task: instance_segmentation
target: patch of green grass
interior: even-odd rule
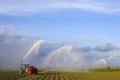
[[[113,67],[109,68],[105,67],[100,67],[102,68],[94,68],[90,69],[90,71],[103,72],[116,71],[120,71],[120,67]]]
[[[23,77],[28,76],[24,74],[22,75],[19,74],[19,71],[0,71],[0,80],[15,80],[20,78]]]

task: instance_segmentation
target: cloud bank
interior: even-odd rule
[[[0,12],[1,14],[14,15],[20,15],[31,14],[35,13],[48,12],[56,12],[61,11],[70,10],[74,9],[80,11],[87,11],[92,12],[111,14],[118,13],[120,12],[120,8],[119,1],[117,0],[113,0],[115,1],[109,0],[110,1],[106,0],[73,0],[75,1],[69,0],[50,0],[52,1],[46,0],[35,0],[37,1],[29,0],[10,0],[12,1],[4,0],[5,1],[1,0],[0,3]]]
[[[24,63],[28,63],[32,65],[34,65],[39,68],[48,68],[46,67],[53,68],[78,68],[89,67],[108,66],[120,66],[119,64],[120,62],[120,53],[119,55],[120,50],[119,43],[114,44],[110,43],[100,43],[96,46],[93,47],[89,46],[81,46],[70,44],[63,44],[63,42],[51,42],[44,40],[41,45],[34,49],[31,53],[24,61]],[[42,39],[35,38],[22,35],[18,35],[14,33],[12,33],[11,32],[16,31],[16,28],[14,27],[9,26],[5,27],[6,26],[0,26],[0,64],[1,69],[19,69],[19,67],[23,58],[31,48],[38,40],[42,40],[43,41]],[[80,42],[76,44],[80,44],[79,45],[83,42]]]

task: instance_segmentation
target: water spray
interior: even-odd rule
[[[24,57],[21,62],[22,65],[24,61],[30,54],[37,46],[44,42],[44,40],[41,40],[37,41],[27,53]]]

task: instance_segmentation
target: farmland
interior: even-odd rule
[[[114,69],[109,70],[100,68],[97,69],[94,69],[94,71],[86,72],[57,72],[53,71],[39,72],[39,74],[37,75],[29,75],[25,74],[21,75],[17,72],[19,71],[0,71],[0,80],[120,80],[120,73],[119,69],[115,69],[115,72]]]

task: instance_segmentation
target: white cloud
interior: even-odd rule
[[[82,10],[94,12],[103,13],[109,13],[107,14],[115,13],[119,13],[120,11],[119,1],[116,0],[116,1],[99,0],[73,0],[75,1],[69,0],[49,0],[51,1],[47,0],[34,0],[36,1],[30,0],[9,0],[11,1],[5,0],[4,1],[2,0],[0,2],[0,13],[2,14],[15,15],[19,15],[30,14],[34,13],[49,12],[54,12],[64,10],[76,9],[77,10]]]
[[[96,48],[95,46],[95,50],[100,51],[106,52],[114,50],[115,48],[112,44],[108,43],[103,43],[99,44]]]
[[[116,49],[120,49],[120,42],[119,42],[115,45]]]
[[[7,25],[0,25],[0,36],[1,34],[10,33],[8,34],[12,33],[16,31],[16,27],[15,26]]]
[[[52,67],[59,66],[71,66],[71,67],[75,66],[83,67],[87,66],[88,67],[93,66],[97,64],[98,66],[105,65],[107,61],[107,64],[108,62],[110,66],[112,64],[116,65],[119,65],[119,55],[120,49],[118,49],[119,47],[119,43],[117,43],[117,48],[116,45],[108,43],[102,43],[96,47],[94,48],[89,45],[90,46],[80,46],[82,47],[78,46],[77,47],[77,43],[73,44],[73,42],[70,43],[70,41],[66,42],[68,41],[63,42],[65,41],[51,42],[47,42],[45,41],[38,49],[37,47],[25,61],[31,64],[37,66],[35,67],[39,67],[43,66],[46,67],[45,64],[49,64],[48,66]],[[7,68],[7,70],[9,66],[15,69],[16,68],[18,68],[20,64],[20,62],[29,50],[35,43],[38,39],[39,38],[33,38],[23,35],[17,35],[16,33],[14,34],[9,35],[10,32],[18,30],[15,28],[17,27],[7,26],[1,26],[0,29],[0,31],[4,32],[1,34],[0,35],[0,65],[1,69],[3,68]],[[87,43],[91,43],[91,41],[87,41]],[[79,44],[80,45],[81,42],[77,41]],[[83,40],[84,44],[85,42]]]
[[[1,69],[6,69],[6,68],[10,69],[8,68],[14,69],[18,68],[18,64],[19,65],[22,58],[34,43],[35,42],[38,40],[36,38],[32,38],[21,35],[18,35],[14,33],[10,34],[9,33],[16,31],[16,27],[11,26],[7,26],[3,25],[5,26],[0,26],[0,31],[4,32],[0,34],[0,65]],[[8,67],[11,66],[13,67]]]

